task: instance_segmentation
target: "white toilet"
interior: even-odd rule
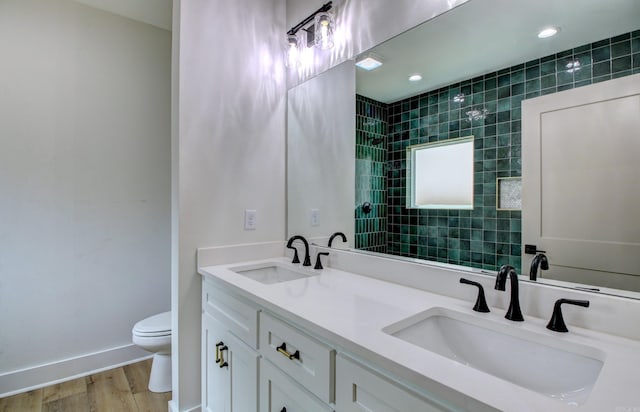
[[[171,312],[169,311],[146,318],[136,323],[132,330],[132,339],[134,344],[154,354],[148,387],[151,392],[167,392],[172,390],[171,379]]]

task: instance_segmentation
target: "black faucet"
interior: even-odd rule
[[[290,249],[294,249],[296,248],[292,245],[295,240],[301,240],[305,247],[305,255],[304,259],[303,266],[311,266],[308,241],[302,236],[298,235],[293,235],[288,241],[286,247]],[[299,258],[296,262],[297,254],[297,249],[294,255],[294,259],[292,263],[299,263]]]
[[[558,332],[569,332],[564,321],[561,309],[561,305],[565,303],[585,307],[589,307],[590,302],[586,300],[578,300],[566,299],[562,298],[564,299],[559,299],[555,302],[552,316],[548,324],[547,323],[547,328],[553,331]]]
[[[532,259],[530,269],[530,280],[535,281],[537,280],[538,268],[542,270],[548,270],[549,266],[548,259],[546,255],[542,253],[539,253]]]
[[[301,262],[300,261],[298,255],[297,249],[296,247],[291,245],[290,242],[289,242],[286,247],[289,249],[292,249],[294,252],[294,254],[292,262],[293,264],[297,264]]]
[[[328,243],[328,247],[331,248],[332,243],[335,237],[340,236],[343,242],[347,243],[347,239],[344,233],[340,232],[337,232],[330,236]]]
[[[511,281],[511,295],[510,304],[507,312],[504,318],[514,321],[524,321],[519,302],[518,276],[514,267],[509,265],[503,265],[498,272],[495,285],[495,289],[498,290],[505,291],[506,287],[506,277],[509,276]]]
[[[478,288],[478,294],[473,310],[479,312],[486,313],[490,312],[490,310],[485,299],[484,290],[481,284],[464,278],[460,278],[460,283],[475,286]]]
[[[317,270],[323,269],[323,267],[321,261],[321,256],[328,256],[329,254],[329,252],[319,252],[317,255],[315,264],[314,269],[319,269]]]

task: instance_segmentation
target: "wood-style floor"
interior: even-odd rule
[[[151,364],[151,358],[144,361],[43,388],[4,398],[0,398],[0,412],[139,412],[166,412],[168,408],[168,402],[171,398],[171,392],[163,393],[154,393],[148,391],[148,381]]]

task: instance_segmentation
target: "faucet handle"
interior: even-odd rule
[[[300,261],[298,255],[297,249],[296,247],[291,245],[287,245],[287,248],[295,250],[294,251],[294,256],[292,262],[294,264],[300,263]]]
[[[330,254],[327,252],[319,252],[317,255],[316,262],[314,268],[315,269],[323,269],[323,267],[321,261],[321,257],[322,255],[327,256]]]
[[[474,286],[478,287],[478,294],[473,310],[479,312],[486,313],[491,312],[487,304],[485,297],[484,290],[481,284],[464,278],[460,278],[460,283]]]
[[[589,307],[590,302],[586,300],[580,300],[566,299],[562,298],[557,300],[554,305],[554,308],[552,316],[548,324],[547,325],[547,329],[558,332],[569,332],[564,321],[561,306],[564,303],[585,307]]]

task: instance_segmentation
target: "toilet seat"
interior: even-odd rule
[[[169,311],[146,318],[136,323],[132,330],[133,334],[139,337],[154,337],[171,336],[171,312]]]
[[[149,332],[141,332],[134,330],[133,333],[134,336],[143,338],[147,337],[151,338],[152,337],[158,337],[171,336],[171,331]]]

